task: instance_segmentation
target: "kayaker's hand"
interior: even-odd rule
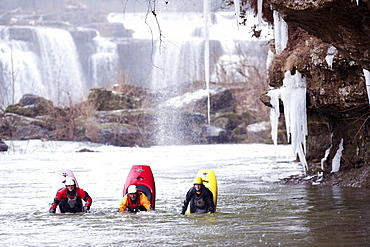
[[[50,214],[55,214],[56,213],[56,209],[54,208],[50,208],[49,211]]]
[[[87,213],[90,209],[90,207],[88,206],[84,206],[83,211],[85,213]]]

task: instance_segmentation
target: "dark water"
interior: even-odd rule
[[[292,162],[293,158],[290,147],[280,147],[275,154],[271,155],[272,145],[225,145],[157,147],[147,149],[84,145],[97,152],[91,153],[76,153],[82,144],[72,143],[14,142],[11,151],[0,155],[2,177],[0,184],[2,195],[0,199],[0,246],[370,246],[370,193],[368,189],[363,189],[315,186],[309,187],[279,185],[273,182],[282,177],[302,172],[299,164]],[[128,172],[133,164],[150,164],[156,180],[157,190],[156,211],[136,214],[137,215],[115,213],[122,195],[122,189]],[[73,170],[82,188],[89,192],[93,199],[91,213],[76,215],[58,215],[50,216],[47,212],[55,192],[54,187],[54,170],[63,168]],[[197,171],[202,168],[215,169],[219,185],[218,205],[216,214],[180,216],[181,203]]]

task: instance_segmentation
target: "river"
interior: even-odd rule
[[[297,185],[291,186],[274,183],[281,178],[302,173],[302,167],[294,161],[291,147],[260,144],[228,145],[160,146],[148,148],[131,148],[72,142],[44,142],[35,140],[6,142],[10,147],[9,151],[0,154],[1,191],[0,202],[0,220],[1,224],[0,237],[1,246],[367,246],[370,242],[370,193],[368,189]],[[154,174],[157,190],[156,211],[133,214],[123,214],[116,212],[122,196],[122,189],[131,166],[138,164],[150,165]],[[49,215],[48,210],[55,195],[55,169],[72,169],[81,188],[87,191],[94,200],[89,214],[81,214]],[[180,215],[181,205],[197,171],[203,169],[214,169],[218,180],[219,190],[217,210],[216,214]],[[85,147],[94,152],[76,152]]]

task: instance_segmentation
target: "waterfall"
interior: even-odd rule
[[[192,39],[176,41],[177,44],[165,42],[159,43],[158,41],[154,54],[151,87],[154,90],[172,87],[173,86],[190,86],[192,82],[204,80],[204,69],[202,61],[204,61],[203,53],[204,49],[204,40],[200,38],[190,38]]]
[[[97,48],[95,53],[90,56],[89,61],[89,69],[91,77],[91,81],[89,85],[89,88],[97,87],[101,86],[109,88],[118,82],[118,61],[117,44],[107,40],[99,36],[93,38]]]
[[[64,106],[85,100],[89,91],[93,87],[110,87],[118,81],[118,68],[119,60],[117,50],[117,44],[101,37],[98,35],[93,40],[83,41],[88,43],[79,44],[80,49],[86,48],[78,53],[75,42],[69,31],[56,28],[40,27],[0,27],[0,107],[4,108],[9,105],[17,103],[24,94],[34,94],[45,98],[52,101],[55,105]],[[80,56],[82,54],[87,54],[86,64],[89,64],[84,71],[81,64],[85,62]],[[92,47],[92,53],[88,50]]]
[[[2,100],[0,103],[2,107],[17,103],[24,94],[33,94],[41,96],[51,100],[58,105],[64,105],[81,100],[85,88],[83,75],[74,43],[70,33],[64,30],[51,28],[31,27],[1,27],[0,54],[0,67],[1,73],[0,82],[1,88],[0,95]]]
[[[43,82],[47,91],[47,97],[52,100],[58,105],[67,105],[71,102],[75,103],[80,102],[83,98],[82,96],[86,90],[84,86],[84,79],[76,48],[73,40],[69,32],[64,30],[52,28],[36,28],[35,30],[39,41],[40,49],[40,61],[41,63],[39,69],[41,70]]]
[[[37,69],[39,61],[38,56],[32,51],[29,43],[22,40],[10,40],[10,32],[9,28],[1,27],[0,30],[0,39],[1,37],[0,49],[0,107],[16,103],[21,98],[23,94],[31,92],[39,92],[41,96],[46,96],[45,85],[42,84],[40,72]]]
[[[246,60],[253,61],[254,53],[258,53],[266,58],[266,51],[260,48],[267,45],[267,41],[272,37],[272,29],[266,26],[261,27],[263,34],[258,40],[252,36],[251,27],[257,24],[258,20],[251,15],[247,26],[238,25],[235,21],[235,10],[214,11],[214,2],[207,0],[198,3],[190,12],[182,11],[166,11],[167,5],[163,6],[156,5],[155,11],[146,13],[120,13],[107,15],[109,22],[121,22],[126,30],[132,30],[133,35],[124,39],[111,37],[105,38],[95,34],[95,30],[78,27],[70,31],[55,28],[37,27],[16,27],[0,28],[0,85],[1,107],[16,103],[26,93],[36,94],[51,100],[57,105],[67,105],[71,102],[78,102],[86,98],[89,89],[93,87],[103,87],[110,88],[114,84],[120,82],[120,76],[129,84],[150,89],[155,92],[160,91],[157,103],[180,95],[182,89],[190,90],[192,86],[202,87],[196,90],[209,90],[209,84],[241,82],[245,84],[247,72],[237,68]],[[173,130],[174,139],[179,138],[179,128],[184,128],[183,119],[174,116],[180,111],[166,109],[155,109],[158,113],[158,133],[168,139],[157,143],[169,143],[169,129]],[[253,66],[265,68],[265,63],[253,63],[246,66]],[[210,107],[210,100],[208,95],[208,110]],[[244,56],[241,52],[249,54]],[[221,71],[227,75],[221,75]],[[210,119],[208,112],[208,124]]]

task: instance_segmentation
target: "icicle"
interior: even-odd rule
[[[235,0],[234,2],[236,17],[237,22],[237,26],[239,26],[240,9],[240,0]]]
[[[260,27],[262,22],[262,12],[263,0],[257,0],[257,9],[258,23],[258,27]]]
[[[366,86],[368,97],[369,105],[370,103],[370,74],[368,70],[364,69],[363,68],[363,72],[365,77]]]
[[[271,98],[270,102],[272,106],[270,113],[271,131],[272,139],[275,146],[277,145],[277,141],[278,125],[278,121],[280,113],[279,105],[280,91],[282,90],[278,89],[276,89],[268,92],[268,96]]]
[[[323,172],[324,168],[324,163],[328,156],[330,152],[332,145],[330,145],[330,147],[325,151],[325,155],[324,156],[321,160],[321,169]]]
[[[337,49],[333,46],[331,46],[328,48],[327,55],[325,58],[326,61],[329,67],[332,68],[332,64],[334,56],[338,54],[338,53]]]
[[[280,54],[286,47],[288,39],[288,27],[284,20],[282,19],[277,11],[275,11],[273,12],[274,24],[274,28],[275,44],[276,54]]]
[[[342,138],[335,156],[334,157],[332,161],[332,171],[330,172],[338,172],[340,168],[340,161],[343,149],[343,138]]]
[[[293,76],[289,70],[285,75],[282,88],[270,91],[268,95],[271,97],[271,103],[273,107],[271,111],[275,112],[270,114],[272,125],[275,129],[272,129],[272,135],[274,139],[274,143],[276,143],[277,133],[278,102],[276,98],[280,97],[284,105],[284,114],[288,140],[290,139],[294,154],[297,154],[303,167],[305,173],[307,169],[307,164],[305,156],[306,152],[306,137],[308,134],[307,127],[306,104],[306,80],[297,70]]]

